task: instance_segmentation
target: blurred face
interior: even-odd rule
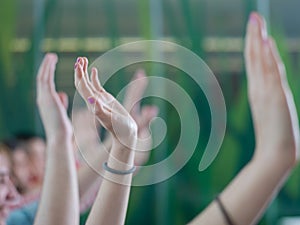
[[[12,155],[13,165],[13,171],[16,178],[16,185],[21,188],[20,189],[25,191],[30,188],[30,184],[32,177],[31,171],[32,171],[31,167],[30,160],[25,150],[20,148],[16,148]]]
[[[45,157],[46,145],[44,141],[42,139],[38,138],[35,138],[31,140],[30,141],[28,144],[29,153],[29,157],[31,164],[33,168],[33,172],[34,178],[38,182],[42,182],[44,176],[45,164]]]
[[[13,152],[13,168],[16,179],[16,184],[24,194],[28,193],[34,189],[41,187],[44,175],[45,161],[45,150],[46,146],[43,140],[39,138],[35,138],[28,141],[27,145],[27,151],[21,148],[17,149]]]
[[[8,156],[5,154],[0,152],[0,224],[4,224],[5,221],[7,217],[11,206],[16,203],[17,199],[18,199],[18,195],[15,188],[10,179],[10,162]]]

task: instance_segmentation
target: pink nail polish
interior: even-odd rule
[[[75,62],[74,69],[76,69],[78,65],[77,62],[76,64]]]
[[[80,61],[80,57],[78,57],[77,60],[78,63]]]
[[[95,102],[95,98],[92,96],[88,97],[87,99],[90,104],[94,104]]]

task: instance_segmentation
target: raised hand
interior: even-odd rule
[[[136,123],[124,107],[110,94],[104,90],[100,83],[98,79],[98,72],[96,68],[93,68],[91,74],[91,79],[87,71],[88,65],[88,61],[85,57],[80,57],[75,65],[75,85],[80,94],[88,104],[91,111],[95,114],[97,118],[100,122],[113,136],[114,142],[120,144],[124,147],[129,149],[135,146],[137,139],[137,131],[138,131]]]
[[[87,71],[88,63],[88,59],[79,57],[75,65],[75,85],[80,94],[87,103],[89,108],[100,122],[112,135],[112,147],[107,160],[103,165],[105,172],[104,178],[100,187],[98,194],[88,218],[86,225],[107,224],[111,225],[118,224],[124,224],[127,210],[132,174],[135,168],[133,164],[134,158],[134,150],[136,146],[138,129],[136,123],[127,111],[114,97],[104,90],[98,79],[97,69],[93,68],[91,74],[91,80]]]
[[[158,108],[155,106],[145,106],[141,107],[140,102],[147,87],[148,83],[148,78],[143,70],[137,70],[130,83],[127,88],[123,104],[126,109],[130,114],[137,124],[138,128],[138,140],[136,150],[135,165],[142,165],[148,160],[150,151],[152,147],[152,137],[149,131],[149,124],[153,118],[157,116],[158,112]]]
[[[290,150],[295,152],[299,145],[299,132],[297,115],[293,98],[289,87],[287,83],[286,72],[275,43],[272,38],[268,36],[265,22],[261,16],[256,13],[252,13],[248,24],[246,40],[245,54],[248,84],[248,94],[251,107],[255,130],[256,138],[256,145],[257,149],[256,154],[262,154],[270,158],[281,154],[295,158],[293,154],[285,154],[285,152]]]
[[[68,99],[66,93],[57,93],[55,89],[54,76],[57,60],[56,54],[46,54],[38,72],[37,81],[37,100],[38,106],[46,134],[47,144],[46,170],[42,189],[42,193],[37,214],[35,218],[34,225],[67,224],[74,225],[79,224],[79,211],[78,184],[75,164],[74,151],[72,143],[72,127],[66,111],[68,104]]]
[[[262,17],[256,13],[252,13],[249,20],[246,37],[245,55],[248,83],[248,93],[254,124],[256,140],[256,146],[253,159],[249,162],[213,203],[190,224],[194,225],[199,224],[256,224],[270,202],[275,196],[282,186],[284,182],[297,160],[296,154],[299,146],[299,132],[297,115],[293,99],[288,85],[284,66],[279,56],[275,42],[267,34],[265,23]],[[243,207],[247,201],[247,208]]]
[[[66,137],[70,138],[72,134],[72,129],[70,121],[67,115],[66,110],[68,106],[68,98],[66,94],[62,92],[57,93],[55,89],[54,76],[57,60],[58,60],[56,55],[51,53],[47,53],[39,69],[37,77],[37,102],[42,121],[44,126],[47,138],[47,142],[58,139],[65,139]]]

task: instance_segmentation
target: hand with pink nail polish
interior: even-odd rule
[[[113,135],[114,143],[128,149],[134,148],[137,140],[137,131],[138,131],[136,123],[124,107],[110,94],[104,90],[100,83],[98,79],[98,73],[96,68],[93,68],[91,74],[91,79],[87,71],[88,66],[88,62],[86,58],[82,57],[76,62],[75,71],[75,84],[76,88],[85,101],[86,101],[89,108],[95,115],[102,125]]]
[[[148,80],[143,70],[138,70],[133,77],[131,81],[126,88],[126,91],[124,101],[124,107],[130,114],[137,124],[138,128],[138,137],[134,160],[134,165],[142,165],[149,159],[150,151],[152,148],[152,138],[149,129],[149,122],[157,115],[158,111],[155,106],[140,106],[140,101],[148,83]],[[108,135],[105,139],[103,143],[100,143],[96,132],[92,128],[96,121],[93,113],[85,109],[81,109],[81,110],[73,112],[73,125],[78,128],[75,133],[77,138],[77,143],[81,149],[82,148],[85,153],[85,159],[91,163],[97,171],[101,171],[103,163],[108,160],[107,150],[110,150],[112,146],[112,135]],[[87,188],[79,188],[80,193],[85,190],[87,190],[87,196],[95,196],[96,194],[90,191],[91,187],[95,187],[95,192],[102,182],[102,177],[97,174],[92,170],[89,165],[82,163],[79,172],[78,170],[79,186],[85,187]],[[96,103],[93,98],[88,98],[86,103],[92,105]],[[89,201],[87,205],[91,206],[93,202]],[[75,66],[77,68],[79,60]],[[106,150],[102,149],[104,145]],[[93,108],[90,107],[92,112]]]
[[[90,78],[87,71],[88,65],[88,60],[82,56],[76,63],[75,70],[75,84],[76,88],[87,104],[89,108],[100,122],[112,135],[112,144],[109,156],[106,163],[102,164],[105,171],[101,185],[98,194],[88,218],[86,225],[109,224],[107,225],[124,224],[127,210],[131,182],[134,169],[134,158],[135,154],[134,150],[136,146],[138,129],[136,123],[125,108],[110,94],[104,90],[98,79],[98,70],[93,67]]]

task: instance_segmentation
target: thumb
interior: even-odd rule
[[[66,93],[64,92],[59,92],[58,95],[61,102],[66,110],[68,109],[68,97]]]

